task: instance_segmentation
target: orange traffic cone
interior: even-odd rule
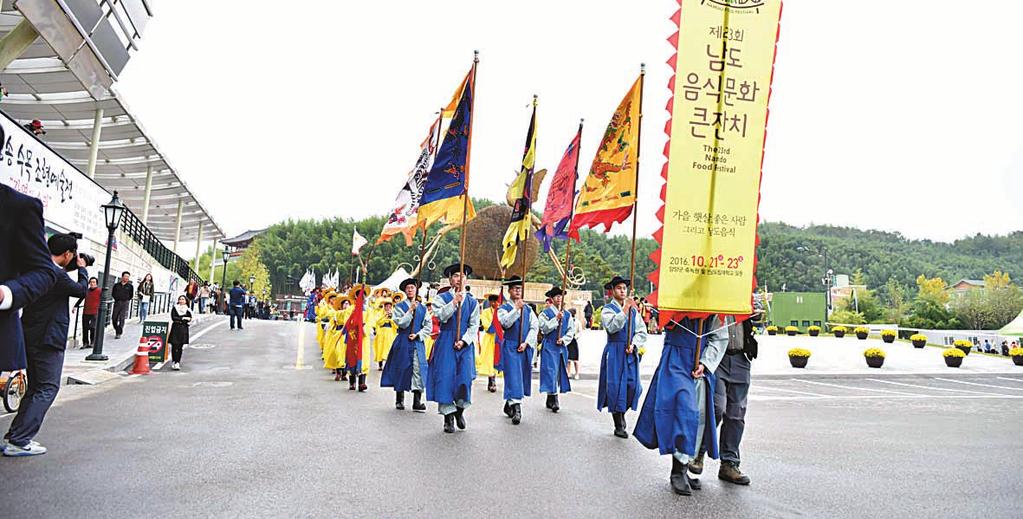
[[[146,375],[150,374],[149,357],[149,349],[148,344],[142,343],[139,347],[135,357],[135,361],[132,369],[130,373],[136,375]]]

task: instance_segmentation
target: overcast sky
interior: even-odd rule
[[[386,212],[413,163],[428,126],[471,65],[472,49],[480,50],[471,188],[473,196],[500,199],[520,163],[532,94],[540,95],[537,166],[554,170],[581,117],[586,119],[581,165],[584,175],[608,119],[645,61],[648,65],[644,107],[639,229],[644,236],[655,230],[668,90],[672,0],[523,0],[499,3],[464,0],[345,2],[218,2],[179,0],[155,2],[155,15],[117,89],[228,235],[291,218],[359,217]],[[1017,124],[1023,119],[1023,68],[1019,64],[1023,5],[1005,0],[947,8],[919,2],[786,0],[782,18],[763,176],[761,219],[801,225],[823,223],[903,232],[908,237],[949,241],[974,233],[1003,234],[1023,228],[1023,140]]]

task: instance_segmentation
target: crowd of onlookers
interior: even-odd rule
[[[977,351],[982,353],[997,354],[1008,356],[1010,355],[1010,350],[1018,347],[1019,345],[1017,341],[1010,342],[1006,340],[1001,341],[1001,345],[997,347],[991,343],[987,338],[981,343],[975,340],[975,346]]]

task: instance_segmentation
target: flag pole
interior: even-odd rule
[[[567,295],[567,282],[571,253],[571,245],[572,239],[570,235],[566,241],[565,263],[563,267],[562,288],[565,293],[562,296],[562,302],[558,312],[564,313],[565,299]],[[576,150],[575,173],[575,177],[573,183],[573,192],[578,178],[578,168],[580,155],[579,150]],[[580,147],[581,145],[581,137],[584,123],[584,119],[580,119],[580,122],[577,137]],[[561,330],[563,329],[559,323],[557,336],[559,340],[562,335]],[[571,216],[569,222],[569,229],[571,226]],[[573,207],[575,202],[573,196]]]
[[[521,243],[522,261],[522,281],[523,301],[525,294],[525,286],[527,274],[527,241],[532,231],[532,215],[531,211],[532,195],[532,177],[531,173],[528,177],[530,181],[527,186],[525,183],[523,187],[523,192],[526,202],[524,218],[527,228],[526,240]],[[527,154],[529,145],[533,147],[534,159],[533,168],[535,172],[535,135],[536,131],[535,122],[536,111],[538,102],[538,97],[535,93],[533,96],[533,113],[530,124],[531,133],[529,136],[530,142],[527,142]],[[525,306],[520,314],[519,335],[518,345],[522,345],[523,328],[525,324]]]
[[[472,68],[471,101],[469,123],[469,134],[467,138],[466,160],[465,165],[463,189],[463,208],[460,235],[459,269],[463,289],[465,285],[465,276],[464,261],[466,241],[466,225],[468,210],[468,191],[472,137],[475,114],[474,110],[476,97],[475,91],[477,71],[479,60],[479,51],[474,49],[474,58]],[[461,307],[459,303],[456,307],[456,342],[460,341],[461,331]]]
[[[631,288],[627,297],[633,297],[635,292],[635,280],[636,246],[638,207],[638,191],[640,171],[640,161],[641,137],[643,114],[643,94],[645,78],[645,64],[641,64],[640,83],[639,106],[639,119],[638,121],[636,155],[635,161],[636,165],[636,178],[633,193],[635,200],[633,206],[630,269],[629,280],[631,284]],[[629,312],[626,316],[626,339],[628,347],[632,347],[632,337],[633,331],[632,327],[633,321]]]

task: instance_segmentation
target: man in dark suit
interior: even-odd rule
[[[46,247],[44,231],[42,204],[38,199],[22,194],[0,183],[0,371],[20,370],[26,367],[25,347],[19,312],[21,308],[34,301],[51,289],[57,279],[53,264]]]
[[[46,413],[53,402],[59,390],[70,320],[68,298],[85,298],[88,282],[88,273],[85,267],[85,261],[78,254],[76,237],[69,234],[55,234],[47,241],[52,260],[51,266],[57,281],[48,292],[23,310],[22,321],[28,368],[28,389],[1,447],[7,457],[33,456],[46,453],[46,448],[33,441],[40,428]],[[77,269],[77,282],[73,281],[66,273]]]
[[[233,286],[229,292],[229,302],[230,324],[231,330],[235,329],[235,322],[237,319],[237,329],[242,330],[242,324],[243,312],[246,296],[246,290],[240,286],[240,282],[235,279]]]
[[[120,280],[113,285],[111,289],[111,296],[114,302],[112,317],[112,322],[115,332],[115,339],[120,339],[123,333],[124,326],[130,309],[131,303],[135,295],[135,290],[131,280],[131,274],[126,271],[122,273]]]

